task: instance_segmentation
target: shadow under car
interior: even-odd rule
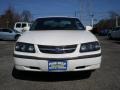
[[[23,80],[34,81],[42,81],[49,82],[64,81],[77,80],[86,79],[90,77],[91,73],[90,71],[86,71],[74,72],[37,72],[23,71],[19,71],[14,68],[12,72],[12,76],[17,79]]]

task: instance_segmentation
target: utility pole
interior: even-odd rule
[[[118,16],[116,14],[116,27],[118,27]]]
[[[75,17],[77,17],[77,11],[75,11]]]
[[[89,15],[91,16],[91,24],[93,28],[94,26],[94,14]]]
[[[84,4],[83,1],[84,0],[79,0],[80,5],[79,18],[82,19],[83,7],[84,5],[82,4]]]

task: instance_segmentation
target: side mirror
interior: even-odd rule
[[[93,27],[91,26],[86,26],[86,30],[89,31],[93,29]]]
[[[29,27],[24,27],[23,30],[23,32],[28,31],[29,31]]]

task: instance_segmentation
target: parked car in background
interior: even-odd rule
[[[21,33],[13,29],[4,28],[0,28],[0,39],[3,40],[16,40],[20,37],[18,36],[21,36]]]
[[[116,27],[118,28],[113,28],[113,29],[109,31],[108,36],[109,39],[120,39],[120,27]]]
[[[108,29],[103,29],[101,30],[100,30],[98,34],[101,36],[107,36],[109,31]]]
[[[26,32],[17,40],[15,48],[14,55],[15,68],[18,72],[18,70],[29,71],[50,72],[58,72],[77,71],[90,71],[90,72],[99,68],[100,68],[101,62],[101,47],[99,42],[95,36],[90,32],[87,30],[91,30],[93,28],[89,26],[84,27],[78,18],[72,17],[44,17],[42,18],[38,18],[33,24],[30,30],[31,31]]]
[[[14,30],[16,30],[20,32],[22,32],[29,31],[31,24],[32,23],[24,22],[16,22],[14,26]]]

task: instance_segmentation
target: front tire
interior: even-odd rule
[[[17,41],[20,36],[21,35],[16,35],[15,37],[15,41]]]
[[[12,76],[15,78],[20,78],[22,75],[22,71],[18,70],[14,67],[12,72]]]
[[[108,37],[111,41],[113,39],[111,35],[112,34],[108,34]]]

